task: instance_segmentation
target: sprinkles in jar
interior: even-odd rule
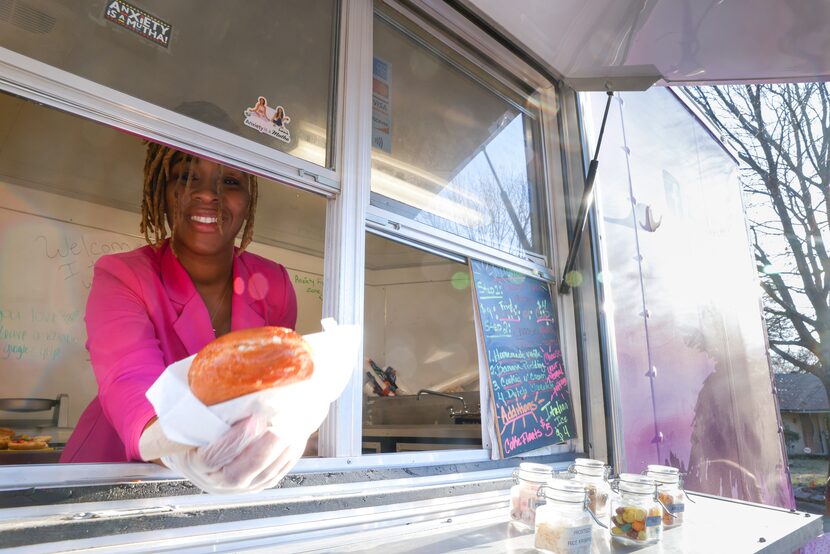
[[[537,502],[537,494],[540,487],[547,482],[553,471],[550,466],[534,463],[520,463],[519,469],[513,473],[515,485],[511,489],[511,508],[510,515],[513,522],[521,526],[534,527]]]
[[[571,468],[576,475],[575,479],[583,484],[586,490],[587,496],[588,508],[602,520],[608,516],[608,502],[611,490],[607,478],[609,468],[601,461],[585,458],[577,458]]]
[[[587,509],[586,491],[583,485],[576,480],[555,478],[539,489],[539,495],[544,497],[545,503],[538,506],[536,514],[534,545],[538,551],[553,554],[590,554],[592,547],[592,519]]]
[[[658,465],[648,465],[646,475],[656,481],[658,488],[658,498],[663,506],[662,511],[663,514],[662,519],[664,527],[669,528],[678,526],[682,524],[685,507],[685,495],[681,483],[679,469],[670,466]]]

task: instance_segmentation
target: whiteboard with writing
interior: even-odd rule
[[[0,364],[3,397],[53,397],[62,392],[69,394],[69,420],[72,425],[98,390],[85,347],[86,336],[83,316],[94,263],[101,255],[132,250],[144,242],[133,236],[55,220],[0,208]]]
[[[102,255],[132,250],[145,244],[143,238],[129,232],[138,228],[138,214],[97,205],[46,193],[30,191],[11,186],[0,186],[0,193],[20,192],[11,196],[10,207],[0,207],[0,383],[0,397],[31,397],[54,398],[60,393],[69,393],[69,425],[75,425],[84,409],[97,393],[97,386],[85,347],[86,337],[84,312],[95,261]],[[322,308],[322,275],[314,272],[322,267],[322,260],[261,244],[254,244],[250,249],[257,254],[279,261],[287,267],[298,297],[298,331],[305,333],[319,331]],[[38,201],[36,206],[22,202],[20,198]],[[59,208],[61,218],[53,217]],[[39,419],[48,415],[33,414]],[[28,213],[28,208],[41,214]]]
[[[298,298],[298,316],[296,328],[299,333],[306,334],[321,331],[320,321],[322,313],[323,281],[322,275],[299,271],[291,268],[287,268]]]

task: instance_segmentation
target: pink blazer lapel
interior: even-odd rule
[[[164,245],[161,260],[161,277],[170,299],[178,311],[178,317],[173,323],[173,328],[189,355],[197,353],[202,347],[215,338],[208,311],[202,299],[197,292],[188,274],[172,252],[168,245]]]

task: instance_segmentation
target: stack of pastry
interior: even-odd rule
[[[31,436],[25,434],[17,436],[13,429],[0,427],[0,450],[8,449],[11,450],[40,450],[49,448],[48,442],[53,438],[47,435]]]
[[[9,443],[14,435],[13,429],[2,427],[0,427],[0,450],[8,449]]]
[[[7,447],[11,450],[40,450],[49,448],[48,442],[53,438],[46,435],[34,436],[24,435],[15,436],[9,443]]]

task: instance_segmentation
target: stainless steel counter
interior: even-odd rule
[[[24,536],[39,532],[40,544],[28,543],[8,551],[32,554],[59,552],[131,553],[144,552],[309,552],[460,553],[534,553],[532,531],[514,528],[508,520],[510,468],[391,479],[324,484],[231,497],[203,495],[88,503],[0,511],[0,530]],[[687,503],[684,525],[666,532],[660,544],[640,549],[612,546],[605,532],[598,530],[593,553],[637,552],[650,553],[715,553],[792,552],[822,532],[821,517],[718,498],[693,494],[696,503]],[[43,542],[47,528],[53,531],[48,542]]]
[[[666,530],[660,543],[646,547],[626,547],[612,543],[607,531],[595,526],[592,552],[596,554],[612,553],[677,554],[754,553],[759,552],[792,553],[822,532],[821,517],[801,512],[792,512],[715,497],[692,494],[696,503],[686,503],[685,523],[677,528]],[[407,524],[403,527],[385,528],[382,533],[364,532],[341,538],[340,546],[334,548],[321,542],[303,545],[297,552],[376,552],[381,550],[388,553],[534,553],[534,533],[530,530],[517,528],[508,523],[507,506],[445,518],[439,522],[422,522],[418,525]]]

